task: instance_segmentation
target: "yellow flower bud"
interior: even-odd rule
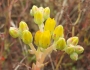
[[[32,42],[33,38],[31,32],[27,30],[24,30],[22,33],[22,39],[25,44],[30,44]]]
[[[40,47],[45,48],[47,48],[50,44],[51,39],[51,35],[49,31],[44,31],[41,36],[40,39],[39,43]]]
[[[52,33],[54,30],[56,23],[56,21],[54,19],[48,18],[45,23],[44,30],[48,30]]]
[[[44,11],[44,8],[43,7],[39,7],[39,12],[40,10],[43,14]]]
[[[66,43],[64,38],[59,38],[59,39],[56,43],[56,47],[58,50],[62,50],[66,47]]]
[[[34,41],[35,45],[38,46],[39,46],[39,42],[42,32],[41,31],[37,31],[35,34]]]
[[[78,45],[75,47],[75,51],[78,55],[79,54],[83,53],[84,49],[82,46]]]
[[[73,54],[71,53],[75,52],[75,46],[71,45],[65,48],[65,52],[68,54]]]
[[[42,12],[38,10],[38,12],[37,10],[35,14],[34,15],[34,22],[39,25],[43,23],[44,22],[43,13]]]
[[[75,53],[70,54],[70,58],[75,61],[78,60],[78,54],[74,52]]]
[[[33,16],[33,13],[31,8],[30,13],[30,15]]]
[[[79,40],[78,37],[72,37],[68,39],[67,42],[68,46],[69,44],[76,45],[77,45]]]
[[[58,40],[60,36],[61,37],[64,37],[64,30],[62,25],[58,25],[55,29],[53,33],[53,38],[54,40]]]
[[[19,28],[20,32],[24,31],[25,30],[29,30],[28,25],[27,26],[26,22],[22,21],[19,23]]]
[[[34,5],[30,11],[30,13],[33,17],[35,13],[37,10],[38,12],[38,7]]]
[[[17,38],[19,35],[19,30],[18,29],[14,27],[10,27],[9,31],[10,35],[14,38]]]
[[[46,7],[44,10],[44,18],[45,20],[50,17],[50,11],[49,7]]]

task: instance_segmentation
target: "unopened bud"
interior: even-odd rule
[[[39,12],[40,10],[43,14],[44,11],[44,8],[43,7],[39,7]]]
[[[60,36],[61,37],[64,37],[64,30],[62,25],[58,25],[55,29],[53,33],[53,38],[54,40],[58,40]]]
[[[18,29],[14,27],[10,27],[9,31],[10,35],[14,38],[17,38],[19,35],[19,30]]]
[[[70,54],[70,58],[75,61],[78,60],[78,54],[74,52],[75,53]]]
[[[79,40],[78,37],[72,37],[68,39],[67,42],[68,46],[69,44],[76,45],[77,45]]]
[[[44,30],[48,30],[52,33],[54,30],[56,23],[56,21],[54,19],[48,18],[45,23]]]
[[[49,7],[46,7],[44,10],[44,18],[45,20],[50,17],[50,11]]]
[[[24,31],[25,30],[29,30],[28,25],[27,26],[26,22],[22,21],[19,23],[19,28],[20,32]]]
[[[73,54],[71,53],[75,52],[75,46],[71,45],[65,48],[65,52],[68,54]]]
[[[44,22],[43,13],[42,12],[38,10],[38,12],[37,10],[35,14],[34,15],[34,22],[39,25],[43,23]]]
[[[40,39],[39,43],[40,47],[45,48],[47,48],[50,44],[51,39],[51,35],[49,31],[44,31],[41,36]]]
[[[30,13],[33,17],[35,13],[37,10],[38,12],[38,7],[34,5],[30,11]]]
[[[84,49],[82,46],[78,45],[75,47],[75,52],[79,54],[83,53]]]
[[[31,8],[30,13],[30,15],[33,16],[33,13]]]
[[[37,31],[35,34],[34,41],[35,45],[38,46],[39,46],[39,42],[42,32],[41,31]]]
[[[25,44],[30,44],[32,42],[33,38],[31,32],[27,30],[24,30],[22,34],[22,39]]]
[[[56,43],[56,47],[58,50],[62,50],[66,47],[66,43],[64,38],[59,38],[59,39]]]

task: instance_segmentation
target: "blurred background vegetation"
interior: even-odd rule
[[[64,26],[65,32],[65,37],[66,39],[72,36],[72,27],[75,25],[73,25],[77,19],[79,14],[81,13],[81,15],[78,22],[75,26],[75,28],[74,35],[79,37],[79,44],[83,46],[85,50],[80,56],[79,54],[79,60],[77,61],[76,62],[71,60],[67,54],[65,54],[64,58],[60,67],[59,66],[59,70],[90,70],[90,0],[0,0],[0,70],[15,70],[15,69],[18,65],[20,67],[17,70],[31,70],[31,66],[34,61],[35,63],[35,56],[28,53],[28,49],[30,49],[27,45],[23,44],[23,42],[18,39],[15,39],[10,36],[8,31],[10,26],[13,26],[18,27],[20,21],[23,20],[29,25],[29,28],[33,35],[33,37],[35,33],[38,29],[38,26],[34,23],[33,18],[30,14],[30,9],[31,9],[33,5],[35,5],[39,7],[41,6],[44,7],[49,7],[51,11],[51,17],[56,19],[55,20],[57,21],[57,25],[61,24],[62,25]],[[54,52],[53,50],[52,57],[52,61],[54,64],[56,66],[62,54],[62,52],[60,51]],[[45,64],[44,70],[52,70],[52,65],[51,67],[50,59],[48,58],[44,61],[49,63],[46,66]],[[78,5],[80,2],[80,11],[78,11]],[[68,1],[65,4],[64,6],[64,1]]]

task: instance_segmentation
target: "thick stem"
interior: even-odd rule
[[[43,61],[44,61],[46,56],[50,54],[54,49],[54,44],[52,45],[45,50],[42,55],[43,56],[41,60],[41,63],[43,63]]]
[[[42,33],[43,31],[44,25],[43,22],[40,26],[39,24],[39,28]]]
[[[31,49],[35,54],[36,50],[33,44],[31,42],[29,45]]]

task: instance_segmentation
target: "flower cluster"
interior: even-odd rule
[[[65,50],[66,53],[69,54],[71,59],[76,60],[78,59],[78,54],[81,54],[84,50],[84,48],[82,46],[78,45],[77,45],[79,40],[78,37],[72,37],[68,39],[67,42],[67,48]]]
[[[30,13],[33,17],[34,15],[34,20],[36,24],[40,25],[41,24],[49,17],[50,17],[50,11],[49,7],[43,8],[44,7],[39,7],[38,9],[38,7],[34,5],[30,11]]]
[[[13,38],[17,38],[18,37],[22,39],[25,44],[28,44],[32,42],[33,40],[33,38],[31,32],[30,32],[27,24],[23,21],[22,20],[19,24],[19,28],[14,27],[10,27],[9,32],[10,34]]]
[[[50,11],[48,7],[44,9],[45,8],[40,7],[38,8],[37,6],[33,6],[30,12],[31,12],[31,13],[34,17],[35,23],[39,25],[42,25],[44,21],[45,19],[46,21],[45,22],[45,26],[44,24],[42,30],[37,31],[34,38],[35,38],[34,42],[36,45],[37,46],[45,49],[51,45],[54,44],[54,46],[53,50],[57,50],[55,49],[59,50],[64,51],[68,54],[69,54],[71,59],[76,60],[78,59],[78,54],[82,53],[84,51],[83,47],[82,47],[79,45],[77,45],[79,40],[78,37],[75,36],[68,39],[66,43],[66,41],[64,37],[64,29],[62,25],[60,25],[56,26],[56,21],[54,19],[50,18]],[[39,16],[43,15],[42,16],[42,17]],[[42,21],[42,23],[38,23],[41,22]],[[44,19],[43,21],[41,20]],[[53,43],[51,42],[54,41]],[[36,21],[37,19],[37,23]],[[46,17],[48,18],[45,18]]]
[[[78,41],[79,41],[78,37],[75,36],[70,38],[66,40],[64,37],[64,29],[62,25],[60,25],[56,26],[56,22],[54,18],[50,18],[50,11],[49,7],[43,8],[44,7],[39,7],[38,9],[38,7],[34,5],[30,11],[30,13],[34,18],[34,22],[39,26],[39,30],[35,33],[34,38],[34,43],[37,47],[37,49],[31,44],[33,40],[33,38],[31,32],[30,32],[27,24],[23,21],[22,20],[19,24],[19,28],[14,27],[10,27],[9,31],[10,35],[14,38],[18,38],[17,37],[21,38],[24,43],[29,45],[31,48],[31,52],[29,53],[33,52],[31,53],[35,54],[36,58],[36,66],[34,63],[33,67],[41,67],[46,56],[52,52],[54,50],[59,50],[63,51],[68,54],[69,54],[71,59],[73,60],[77,60],[78,58],[78,54],[81,54],[84,50],[84,48],[82,46],[78,45]]]
[[[56,23],[54,19],[48,18],[45,23],[44,27],[42,31],[40,30],[36,32],[35,37],[35,44],[40,47],[45,48],[49,47],[51,42],[52,36]]]

